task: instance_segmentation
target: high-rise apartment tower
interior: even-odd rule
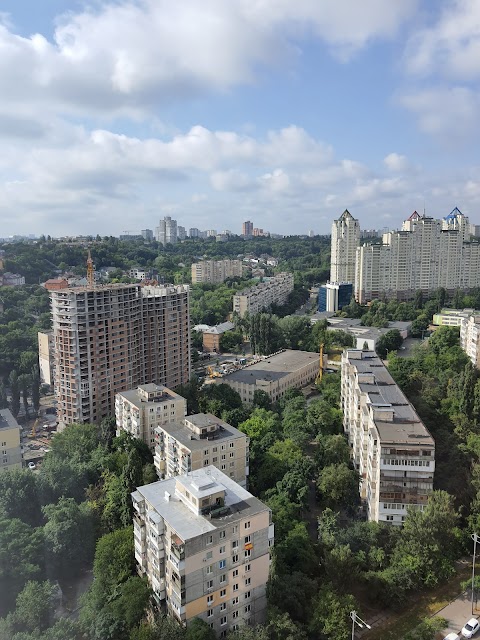
[[[115,413],[115,394],[142,384],[154,383],[174,387],[189,380],[190,368],[190,340],[188,287],[183,285],[160,287],[120,284],[102,286],[69,288],[51,292],[55,357],[55,389],[58,417],[60,423],[95,422]]]
[[[356,252],[357,248],[360,244],[360,228],[359,221],[352,216],[347,209],[342,214],[339,219],[335,220],[332,225],[331,242],[331,267],[330,282],[355,282],[355,266]]]

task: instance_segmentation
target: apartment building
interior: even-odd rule
[[[360,228],[359,221],[352,216],[348,210],[345,210],[339,218],[333,221],[331,236],[331,265],[330,282],[349,282],[353,283],[355,280],[355,268],[356,252],[357,248],[360,244]]]
[[[461,288],[465,290],[480,286],[480,243],[470,241],[470,225],[468,219],[456,208],[442,220],[420,215],[415,211],[403,224],[401,231],[391,231],[383,235],[382,244],[366,244],[356,248],[355,286],[355,296],[358,302],[363,304],[380,297],[395,297],[400,300],[410,300],[419,289],[427,295],[439,288],[445,288],[450,294]]]
[[[474,315],[470,315],[466,318],[461,318],[460,331],[460,345],[475,367],[480,368],[480,314],[476,314]]]
[[[254,224],[250,221],[244,221],[242,225],[242,236],[247,237],[251,237],[253,234]]]
[[[132,495],[134,510],[134,534],[135,556],[139,574],[147,576],[157,603],[170,616],[187,626],[195,617],[204,620],[221,639],[244,624],[254,625],[266,621],[266,586],[269,574],[270,554],[274,541],[274,529],[269,508],[213,465],[199,471],[139,487]]]
[[[432,437],[409,402],[396,384],[381,360],[374,352],[357,349],[344,350],[341,366],[341,394],[344,419],[344,429],[350,445],[353,462],[360,475],[360,496],[365,503],[369,520],[399,525],[403,524],[409,508],[423,509],[433,488],[433,477],[435,469],[435,444]]]
[[[155,228],[156,236],[156,240],[164,246],[168,244],[177,244],[178,238],[177,221],[173,219],[169,216],[165,216],[163,219],[159,220],[159,225]]]
[[[292,273],[282,272],[256,285],[233,296],[233,311],[243,317],[247,312],[251,315],[262,311],[268,308],[273,304],[280,306],[285,304],[294,287],[294,277]]]
[[[23,459],[20,438],[20,428],[16,420],[9,409],[0,409],[0,473],[14,469],[21,469]]]
[[[159,477],[167,478],[198,470],[208,466],[213,465],[227,475],[241,486],[246,488],[249,471],[249,439],[239,430],[212,414],[199,413],[187,416],[181,421],[170,424],[164,423],[155,428],[155,446],[154,463]]]
[[[150,447],[153,453],[155,447],[155,430],[159,425],[181,422],[187,413],[187,404],[185,398],[162,385],[150,383],[117,394],[115,399],[116,435],[119,436],[122,430],[141,440]]]
[[[252,404],[255,390],[265,391],[273,403],[282,397],[289,388],[302,388],[315,380],[319,372],[320,364],[319,355],[315,353],[295,350],[283,350],[278,353],[267,356],[256,362],[245,366],[240,369],[216,379],[217,384],[227,384],[238,392],[243,402],[247,404]]]
[[[105,417],[114,414],[116,394],[143,384],[156,383],[171,388],[188,381],[190,372],[190,336],[188,287],[183,285],[156,287],[139,285],[113,284],[64,289],[50,292],[55,350],[55,391],[59,421],[64,424],[76,422],[98,422]]]
[[[207,283],[220,283],[231,277],[242,277],[242,261],[226,259],[217,261],[211,260],[203,260],[197,263],[192,264],[191,269],[192,284]]]
[[[45,331],[41,332],[38,332],[38,342],[39,364],[40,381],[44,384],[47,384],[53,387],[55,377],[54,373],[55,369],[55,357],[54,338],[53,331]]]

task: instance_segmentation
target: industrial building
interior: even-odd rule
[[[223,383],[227,384],[237,391],[244,403],[252,404],[255,390],[265,391],[273,402],[284,396],[286,391],[291,388],[301,388],[314,381],[319,373],[320,365],[319,355],[317,353],[294,350],[283,350],[278,353],[263,357],[260,361],[245,366],[216,380],[217,383]]]
[[[199,471],[139,487],[132,495],[134,510],[134,546],[138,572],[147,577],[158,605],[170,616],[187,626],[195,617],[204,620],[221,638],[247,624],[254,625],[266,621],[266,592],[270,563],[270,552],[274,542],[274,527],[268,507],[211,464]]]
[[[435,468],[435,442],[414,409],[393,379],[381,360],[374,352],[350,349],[343,352],[341,368],[341,394],[344,419],[344,429],[350,445],[353,462],[360,475],[360,495],[366,506],[369,520],[399,525],[403,524],[409,508],[423,509],[433,488],[433,479]]]

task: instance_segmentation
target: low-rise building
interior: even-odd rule
[[[126,391],[117,394],[115,400],[115,412],[117,429],[116,433],[117,437],[123,430],[144,441],[153,451],[155,447],[155,429],[160,425],[181,422],[187,413],[186,399],[164,386],[151,383]]]
[[[233,299],[233,311],[242,317],[247,313],[251,315],[260,312],[274,304],[278,306],[282,306],[287,302],[288,298],[294,287],[294,277],[292,273],[284,272],[276,275],[261,282],[255,286],[245,290],[235,295]]]
[[[61,289],[68,288],[68,281],[64,278],[54,278],[46,281],[43,285],[45,289],[49,291]]]
[[[461,318],[460,333],[460,345],[475,367],[480,368],[480,314],[475,315],[470,315],[466,318]]]
[[[155,432],[155,446],[154,463],[158,474],[160,478],[171,477],[213,465],[243,487],[247,487],[247,480],[249,472],[249,439],[239,430],[212,414],[199,413],[187,416],[181,421],[156,427]]]
[[[274,527],[268,507],[214,466],[209,466],[199,471],[139,487],[132,495],[134,510],[134,538],[135,556],[139,574],[147,577],[158,605],[170,616],[187,626],[195,618],[201,618],[222,638],[242,625],[263,623],[266,617],[266,586],[269,574],[270,554],[274,541]]]
[[[327,317],[328,325],[327,330],[342,330],[352,335],[355,339],[355,347],[361,349],[366,348],[369,350],[375,350],[378,340],[389,331],[393,329],[397,329],[404,340],[410,335],[412,322],[410,321],[389,321],[387,327],[372,327],[362,326],[361,319],[353,318]]]
[[[353,295],[353,283],[342,283],[328,282],[325,284],[320,286],[318,294],[318,312],[336,312],[349,304]]]
[[[341,394],[344,419],[344,429],[350,445],[353,462],[360,475],[360,495],[366,506],[369,520],[401,525],[405,519],[409,508],[423,509],[433,488],[433,479],[435,468],[435,442],[416,412],[395,382],[379,357],[373,351],[352,350],[343,351],[341,370]]]
[[[55,378],[55,343],[53,331],[44,331],[42,332],[38,332],[38,342],[39,364],[40,379],[43,384],[47,384],[53,387]]]
[[[22,469],[22,451],[20,441],[20,428],[16,420],[8,408],[0,410],[0,473],[14,469]]]
[[[204,351],[212,353],[221,353],[220,344],[220,339],[223,334],[234,329],[235,325],[231,322],[227,321],[218,325],[207,328],[203,330],[203,347]]]
[[[217,384],[223,383],[227,384],[237,391],[244,403],[252,404],[255,390],[265,391],[273,402],[283,397],[288,389],[304,387],[315,380],[319,372],[320,363],[318,353],[293,350],[283,350],[277,353],[267,356],[256,362],[247,365],[240,369],[216,379]]]
[[[19,274],[8,272],[6,272],[2,275],[0,275],[0,286],[21,286],[25,284],[25,277]]]
[[[474,315],[477,312],[473,309],[451,309],[445,308],[441,310],[441,312],[433,315],[433,324],[439,326],[456,326],[460,327],[463,319],[468,319],[470,315]]]

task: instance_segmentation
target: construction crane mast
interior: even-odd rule
[[[87,265],[87,283],[89,287],[93,288],[95,284],[94,277],[94,272],[93,259],[92,261],[90,250],[88,250]]]

